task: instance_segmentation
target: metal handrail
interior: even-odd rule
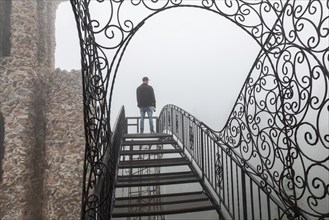
[[[218,132],[211,129],[205,124],[184,110],[174,105],[167,105],[162,110],[159,117],[160,132],[164,132],[172,134],[177,140],[195,166],[203,180],[203,184],[223,209],[220,210],[233,219],[290,219],[296,217],[296,213],[292,211],[293,205],[285,195],[279,193],[276,188],[271,188],[271,194],[267,188],[272,187],[262,177],[257,175],[257,170],[250,164],[242,159],[240,155],[222,142]],[[296,219],[304,219],[301,212]]]
[[[100,153],[101,160],[95,160],[93,166],[93,170],[89,170],[96,176],[92,182],[93,186],[91,187],[95,190],[89,192],[88,196],[85,199],[83,205],[83,213],[85,213],[82,219],[97,219],[106,217],[107,219],[111,219],[111,215],[113,207],[114,201],[115,190],[114,185],[117,174],[117,169],[120,155],[118,154],[120,153],[119,149],[121,145],[122,136],[125,131],[126,126],[125,115],[125,111],[124,107],[122,107],[118,116],[114,127],[113,132],[109,138],[105,137],[101,138],[104,142],[110,142],[110,146],[105,151]]]
[[[140,131],[140,123],[141,117],[139,116],[129,116],[131,117],[126,117],[126,132],[129,133],[139,133]],[[150,117],[144,117],[144,118],[146,121],[150,119],[154,120],[155,124],[154,122],[155,131],[159,132],[159,128],[158,117],[154,116]],[[132,129],[133,131],[128,132],[129,129]]]
[[[94,189],[97,167],[110,143],[103,143],[104,134],[110,134],[110,125],[106,121],[110,116],[111,105],[114,85],[121,61],[134,36],[152,16],[174,8],[195,8],[214,13],[232,22],[252,37],[261,49],[250,70],[246,75],[246,79],[224,128],[220,133],[216,133],[201,123],[197,133],[189,132],[199,126],[195,118],[187,114],[182,115],[183,120],[178,118],[177,123],[183,123],[187,128],[179,134],[186,148],[192,147],[191,142],[201,141],[201,146],[207,142],[212,143],[214,149],[220,149],[218,158],[214,157],[219,169],[218,173],[223,176],[223,190],[228,186],[224,184],[225,177],[220,168],[233,164],[240,171],[249,174],[238,180],[249,183],[247,178],[255,179],[254,184],[258,183],[265,194],[278,199],[289,211],[280,214],[286,217],[288,212],[298,215],[304,214],[312,219],[323,219],[329,217],[327,206],[329,184],[327,179],[329,158],[327,154],[329,139],[327,125],[329,96],[328,91],[329,85],[327,32],[328,10],[328,1],[313,0],[309,1],[275,1],[269,0],[251,1],[239,0],[233,1],[175,0],[157,1],[120,1],[114,0],[100,1],[70,0],[76,21],[80,41],[82,74],[85,135],[86,142],[83,179],[82,220],[86,210],[86,200]],[[94,4],[108,8],[108,21],[99,21],[93,13],[98,10],[89,10]],[[128,19],[123,12],[133,4],[136,11],[144,15],[134,19]],[[208,151],[201,151],[200,155],[191,150],[195,161],[208,156]],[[229,195],[221,195],[222,200],[232,197],[226,205],[234,208],[233,193]],[[208,169],[208,164],[201,163],[201,169]],[[222,161],[228,157],[231,161]],[[101,200],[97,196],[94,200]]]

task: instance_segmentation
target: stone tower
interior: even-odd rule
[[[82,177],[84,156],[84,140],[81,75],[79,71],[70,72],[54,69],[55,33],[55,23],[56,11],[59,1],[39,0],[0,0],[0,110],[4,118],[0,122],[1,132],[5,134],[0,136],[0,170],[0,219],[79,219],[80,214]]]

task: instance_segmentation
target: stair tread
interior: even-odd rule
[[[159,150],[153,149],[155,150],[123,150],[119,153],[122,155],[130,155],[147,154],[162,154],[177,153],[181,153],[184,151],[181,149],[157,149]]]
[[[144,216],[153,215],[155,214],[160,215],[169,214],[173,214],[189,212],[210,210],[215,208],[208,197],[202,192],[191,192],[187,193],[177,193],[154,196],[130,197],[120,198],[116,198],[114,205],[112,217]]]
[[[191,163],[185,158],[164,158],[160,159],[139,160],[119,161],[119,168],[129,168],[148,167],[153,167],[168,166],[172,166],[187,165]]]
[[[177,144],[177,142],[176,141],[171,139],[172,140],[164,140],[161,139],[157,140],[135,140],[123,141],[121,145],[123,146],[138,145],[159,145],[170,144],[174,145],[172,144]]]
[[[138,133],[128,133],[130,134],[125,134],[122,136],[125,140],[126,138],[130,139],[145,138],[162,138],[171,137],[171,135],[163,133],[142,133],[144,134]]]
[[[128,187],[137,186],[156,185],[173,184],[197,182],[201,180],[198,176],[193,173],[194,172],[188,171],[190,172],[186,172],[164,173],[158,174],[140,175],[118,176],[117,183],[116,187]]]

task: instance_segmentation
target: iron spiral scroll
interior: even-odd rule
[[[84,96],[84,117],[86,140],[86,154],[81,219],[105,217],[98,210],[111,195],[105,198],[100,198],[95,189],[100,176],[106,174],[115,175],[115,163],[110,163],[102,166],[105,152],[113,148],[107,138],[111,136],[110,114],[112,91],[120,61],[130,40],[146,20],[165,10],[180,7],[192,7],[210,11],[228,19],[246,31],[260,46],[261,50],[247,77],[226,124],[218,136],[223,145],[238,155],[240,163],[246,166],[246,171],[258,178],[263,188],[272,194],[274,189],[284,202],[288,210],[298,216],[302,215],[306,218],[329,218],[329,210],[320,206],[328,200],[329,183],[325,177],[329,172],[329,133],[328,129],[329,113],[329,14],[329,1],[321,0],[300,1],[296,0],[280,0],[276,1],[262,0],[249,1],[241,0],[133,0],[129,1],[113,0],[70,0],[76,20],[80,40]],[[101,8],[103,13],[95,13],[97,8]],[[134,10],[134,13],[126,13],[127,9]],[[257,169],[253,170],[247,164],[251,164]],[[91,199],[93,205],[87,202]]]

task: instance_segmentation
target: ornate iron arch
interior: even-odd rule
[[[97,211],[107,200],[111,200],[112,187],[103,194],[107,195],[101,198],[95,189],[98,179],[107,173],[113,178],[114,173],[112,161],[108,164],[104,163],[105,152],[113,153],[109,139],[111,135],[110,114],[111,96],[119,63],[126,48],[133,36],[148,18],[167,9],[179,7],[196,7],[214,12],[230,20],[243,29],[255,39],[261,47],[261,51],[249,73],[229,118],[219,135],[223,144],[239,153],[241,164],[253,164],[258,171],[249,173],[256,176],[270,194],[273,188],[289,211],[299,215],[322,218],[329,216],[328,210],[318,210],[318,204],[328,199],[328,182],[312,174],[313,170],[321,170],[325,174],[329,172],[329,156],[320,156],[312,154],[309,149],[320,149],[324,152],[329,152],[329,133],[327,128],[329,105],[329,63],[328,39],[329,35],[329,2],[321,0],[304,1],[292,0],[280,0],[276,1],[264,0],[247,1],[243,0],[151,0],[133,0],[129,1],[115,0],[71,0],[78,28],[81,49],[84,101],[84,117],[86,141],[82,206],[82,218],[101,215]],[[94,11],[96,7],[107,15],[106,20]],[[134,10],[134,14],[124,14],[130,8]],[[306,207],[300,203],[307,201]]]

